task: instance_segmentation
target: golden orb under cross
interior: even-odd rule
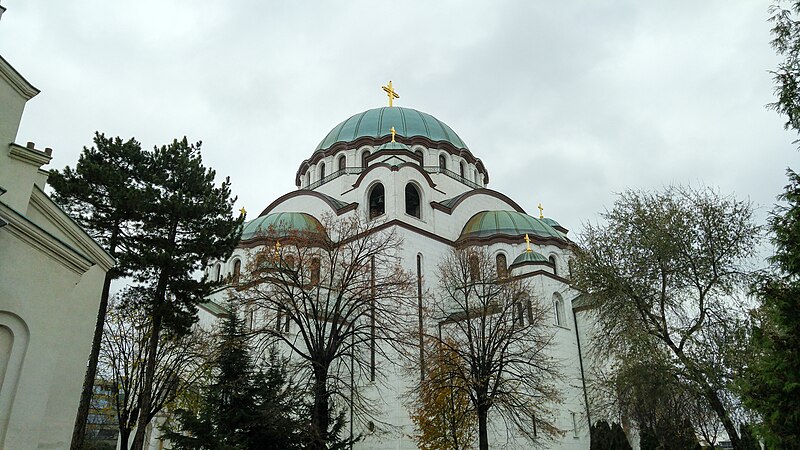
[[[387,93],[389,101],[389,107],[393,107],[393,99],[397,98],[397,99],[401,98],[399,96],[393,88],[391,79],[386,86],[382,86],[382,89]]]

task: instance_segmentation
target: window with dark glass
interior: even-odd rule
[[[318,285],[320,280],[320,262],[319,258],[312,258],[310,268],[310,281],[312,285]]]
[[[372,219],[381,215],[385,214],[385,191],[383,185],[379,183],[374,186],[371,191],[369,197],[369,218]]]
[[[440,153],[439,158],[439,167],[441,170],[445,170],[447,168],[446,165],[446,159],[444,155]]]
[[[412,183],[408,183],[405,188],[405,208],[406,213],[415,217],[420,218],[421,216],[420,211],[420,195],[418,190]]]
[[[507,262],[506,257],[503,253],[499,253],[496,257],[496,270],[498,278],[505,278],[507,275]]]
[[[370,153],[369,151],[365,151],[362,153],[361,162],[362,168],[366,168],[367,166],[367,160],[370,155]]]
[[[557,269],[555,256],[553,256],[551,255],[548,259],[551,264],[552,264],[553,268],[553,274],[558,276]]]
[[[420,164],[424,166],[424,155],[422,151],[418,149],[418,150],[415,151],[415,153],[420,159]]]
[[[241,260],[237,259],[236,259],[234,263],[233,272],[233,277],[232,279],[234,283],[238,283],[239,281],[240,274],[241,270]]]
[[[346,166],[346,159],[345,155],[341,155],[338,159],[338,170],[341,171],[345,170]]]
[[[323,179],[325,176],[325,165],[324,163],[320,163],[320,179]]]
[[[465,177],[466,171],[466,166],[464,162],[461,162],[460,165],[460,177],[463,178],[467,178]]]
[[[477,282],[480,274],[478,256],[475,254],[471,254],[468,259],[469,265],[470,277],[473,282]]]

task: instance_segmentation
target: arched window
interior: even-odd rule
[[[446,163],[446,159],[444,155],[445,154],[440,154],[439,157],[439,166],[440,170],[446,170],[447,166]]]
[[[419,191],[417,189],[412,183],[408,183],[405,188],[405,208],[406,214],[419,218],[421,218],[420,197]]]
[[[574,262],[573,258],[569,258],[568,261],[568,276],[571,277],[573,276],[574,270]]]
[[[466,164],[462,161],[460,164],[460,177],[463,179],[467,178],[466,177]]]
[[[320,278],[320,262],[319,258],[314,257],[316,258],[312,258],[310,266],[310,283],[315,286],[319,284]]]
[[[514,303],[514,319],[513,321],[514,325],[522,327],[525,326],[525,316],[523,304],[520,300]]]
[[[222,278],[221,266],[219,263],[215,265],[214,273],[214,277],[215,281],[219,282]]]
[[[507,274],[507,260],[505,254],[499,252],[496,257],[496,270],[498,278],[506,278]]]
[[[362,168],[366,168],[367,166],[367,159],[370,155],[370,153],[369,151],[365,151],[362,153],[361,160],[361,164]]]
[[[480,271],[478,257],[475,253],[471,253],[468,258],[470,277],[473,283],[479,281]]]
[[[558,326],[566,327],[566,323],[563,300],[558,293],[553,293],[554,324]]]
[[[424,155],[422,151],[422,150],[417,149],[415,152],[415,153],[420,159],[420,163],[423,167],[424,165]]]
[[[346,166],[346,159],[345,155],[341,155],[338,159],[338,170],[341,171],[345,170]]]
[[[307,171],[306,174],[306,187],[310,186],[311,182],[311,175],[310,171]]]
[[[372,219],[382,215],[385,213],[385,192],[384,188],[382,184],[378,183],[372,189],[369,196],[369,218]]]
[[[320,166],[319,172],[320,174],[320,180],[325,178],[325,165],[322,161],[319,166]]]
[[[556,259],[554,255],[551,255],[548,259],[548,260],[553,267],[553,274],[558,276],[557,269]]]
[[[238,283],[239,281],[241,270],[241,260],[237,258],[234,261],[233,271],[233,275],[232,279],[233,283]]]

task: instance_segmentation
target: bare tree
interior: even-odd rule
[[[758,239],[759,228],[752,223],[750,203],[723,196],[711,189],[696,190],[684,187],[671,187],[659,192],[627,191],[620,195],[612,210],[604,214],[605,224],[587,226],[582,236],[573,277],[575,286],[591,295],[597,320],[599,339],[594,340],[593,349],[602,360],[627,358],[638,353],[662,355],[669,372],[704,400],[724,426],[734,448],[740,448],[738,435],[732,415],[734,409],[728,387],[737,370],[737,334],[747,306],[744,296],[749,271],[748,260]]]
[[[544,304],[532,296],[529,282],[523,278],[497,278],[494,263],[485,248],[454,249],[438,266],[439,294],[433,301],[431,312],[439,322],[437,336],[432,336],[454,356],[454,368],[445,376],[455,376],[468,388],[471,405],[478,420],[479,449],[488,449],[488,424],[490,417],[501,419],[509,429],[516,429],[536,445],[559,433],[549,418],[553,416],[550,407],[561,400],[554,383],[559,374],[559,365],[550,353],[553,334],[549,321],[551,316]],[[430,377],[424,383],[446,385],[446,381]]]
[[[118,301],[113,300],[107,315],[100,356],[101,376],[107,381],[110,388],[112,405],[117,417],[120,436],[120,448],[127,449],[130,436],[137,423],[139,415],[145,372],[147,352],[151,331],[149,317],[139,309],[125,306]],[[207,356],[208,340],[204,332],[195,329],[191,333],[177,338],[162,333],[156,359],[152,403],[147,413],[148,423],[180,394],[192,385],[203,372],[202,367]],[[128,297],[137,294],[134,289],[130,288],[121,295]]]
[[[354,215],[346,218],[322,217],[323,229],[298,232],[289,228],[264,230],[265,245],[252,261],[247,274],[241,276],[238,296],[245,306],[245,311],[265,311],[256,319],[250,319],[253,332],[262,336],[264,344],[279,343],[289,348],[300,363],[308,378],[313,399],[310,415],[311,449],[323,449],[336,440],[336,428],[341,426],[341,420],[337,420],[335,406],[350,403],[361,419],[376,417],[377,412],[355,387],[362,381],[376,381],[381,375],[382,364],[396,360],[394,349],[399,350],[413,323],[410,291],[411,275],[401,268],[399,251],[402,241],[393,228],[384,228],[379,221],[366,221]]]

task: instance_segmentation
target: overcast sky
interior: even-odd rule
[[[490,2],[422,1],[385,2],[215,1],[0,0],[8,10],[0,21],[0,54],[42,92],[28,103],[16,141],[55,149],[51,167],[74,166],[82,147],[90,144],[95,129],[113,136],[134,137],[150,148],[186,135],[192,141],[202,140],[204,161],[232,181],[234,192],[253,217],[278,196],[294,189],[295,171],[331,128],[354,113],[387,104],[380,86],[391,79],[401,97],[396,104],[430,113],[452,127],[489,169],[491,188],[507,194],[534,215],[539,201],[547,214],[575,232],[613,203],[616,193],[628,188],[655,189],[671,183],[705,184],[753,201],[762,221],[785,182],[784,169],[798,161],[792,134],[782,129],[783,119],[763,107],[773,99],[770,73],[779,60],[769,46],[768,2],[752,1],[605,1],[589,2],[495,1]]]

